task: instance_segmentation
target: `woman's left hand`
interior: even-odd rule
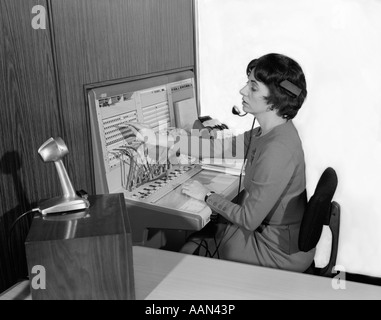
[[[198,200],[204,201],[206,195],[209,191],[209,189],[207,188],[202,184],[198,181],[193,180],[189,180],[182,185],[182,193],[194,198]]]

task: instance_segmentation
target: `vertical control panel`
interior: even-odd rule
[[[180,117],[187,117],[187,121],[193,121],[197,119],[197,112],[194,83],[194,77],[192,71],[185,72],[137,80],[94,88],[88,91],[88,98],[90,111],[96,187],[97,193],[108,193],[121,192],[125,190],[131,191],[138,186],[139,182],[146,181],[149,177],[144,177],[144,168],[137,172],[140,163],[144,163],[144,159],[137,152],[140,146],[133,133],[128,127],[121,127],[121,125],[131,122],[139,122],[148,124],[156,132],[164,132],[174,127],[178,127]],[[191,109],[194,119],[186,115],[176,114],[175,105],[187,102],[187,109]],[[155,168],[156,176],[170,167]],[[130,176],[133,168],[135,176]],[[137,167],[131,168],[132,164]],[[133,180],[135,185],[131,185]]]

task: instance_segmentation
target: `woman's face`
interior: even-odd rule
[[[255,79],[254,74],[254,68],[248,77],[248,81],[244,87],[240,90],[240,94],[244,97],[242,99],[243,111],[250,113],[254,115],[257,115],[261,113],[266,112],[269,106],[265,99],[269,94],[269,90],[267,86],[263,83]]]

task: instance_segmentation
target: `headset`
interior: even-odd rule
[[[247,115],[247,111],[246,113],[241,115],[241,112],[238,107],[234,105],[232,109],[232,113],[235,115],[237,115],[241,117],[245,116]]]

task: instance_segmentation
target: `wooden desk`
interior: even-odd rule
[[[188,255],[144,247],[134,246],[133,251],[133,258],[135,281],[136,298],[140,300],[223,300],[267,300],[280,299],[317,300],[321,299],[328,300],[338,300],[342,299],[355,300],[369,299],[376,300],[381,300],[381,287],[348,281],[346,281],[346,289],[332,289],[332,279],[321,277],[260,267],[225,261]],[[28,292],[28,281],[24,281],[6,292],[0,299],[30,299]]]

